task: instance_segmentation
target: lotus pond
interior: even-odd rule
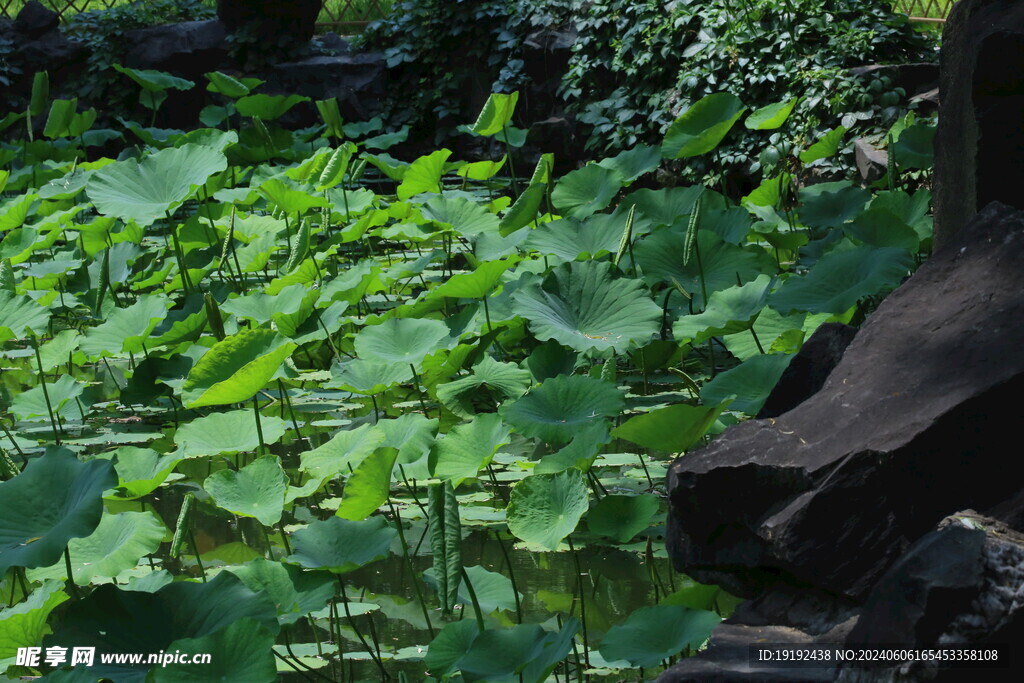
[[[97,113],[48,96],[40,79],[29,112],[7,115],[8,140],[0,149],[0,365],[0,575],[0,664],[9,675],[43,675],[45,680],[424,680],[639,680],[698,650],[738,600],[671,571],[664,549],[664,476],[668,462],[756,412],[805,339],[826,320],[857,323],[920,262],[930,245],[929,194],[902,189],[901,173],[929,166],[930,128],[908,116],[891,133],[892,165],[877,189],[846,182],[800,183],[809,167],[841,150],[844,129],[803,143],[740,198],[706,187],[657,187],[655,169],[713,151],[735,125],[764,131],[766,144],[793,108],[793,101],[750,112],[731,94],[706,96],[674,122],[661,146],[641,146],[556,177],[550,154],[527,166],[513,119],[516,95],[493,95],[467,134],[496,140],[494,160],[459,161],[448,148],[403,161],[385,152],[409,131],[385,131],[382,121],[343,122],[333,101],[316,102],[323,123],[296,131],[278,123],[303,98],[258,94],[258,82],[212,73],[208,85],[223,103],[203,110],[203,127],[188,132],[150,128],[127,120],[117,129],[94,129]],[[211,653],[212,663],[156,666],[100,661],[101,653]],[[18,648],[96,647],[95,665],[17,661]],[[179,78],[125,69],[154,113]],[[24,125],[25,116],[46,118],[42,137]]]

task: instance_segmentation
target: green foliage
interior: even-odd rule
[[[112,69],[113,65],[122,62],[128,46],[125,35],[128,31],[168,23],[216,18],[215,8],[209,3],[202,0],[137,0],[107,9],[98,9],[82,12],[69,17],[64,29],[70,37],[84,44],[89,50],[86,70],[77,85],[78,94],[93,101],[102,101],[108,109],[116,111],[132,111],[135,100],[132,92],[122,86],[120,78]]]
[[[816,132],[843,123],[849,127],[886,127],[897,117],[897,105],[906,93],[894,89],[890,80],[859,81],[844,71],[852,66],[935,60],[931,42],[913,29],[904,15],[892,14],[890,3],[879,0],[843,0],[825,5],[813,0],[755,0],[710,4],[696,0],[630,2],[626,0],[597,0],[583,4],[573,23],[579,33],[562,90],[572,110],[592,128],[587,147],[602,151],[628,148],[640,141],[655,142],[671,123],[672,112],[685,111],[690,104],[713,92],[730,92],[754,108],[800,97],[792,114],[771,142],[775,146],[788,139],[812,138]],[[750,134],[742,134],[720,150],[716,162],[696,160],[679,169],[689,183],[704,177],[715,178],[728,168],[754,174],[763,164]]]

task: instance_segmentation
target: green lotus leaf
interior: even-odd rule
[[[241,81],[231,76],[218,71],[205,73],[205,75],[210,82],[207,86],[207,91],[218,93],[235,100],[250,93],[250,87]]]
[[[284,361],[297,346],[274,331],[265,329],[250,329],[241,331],[218,342],[206,352],[192,368],[182,387],[182,394],[187,406],[192,408],[242,402],[252,398],[277,372]]]
[[[407,382],[413,378],[412,370],[409,364],[405,363],[384,362],[357,358],[335,364],[331,369],[332,379],[326,386],[332,388],[337,388],[356,393],[370,395],[382,393],[395,385]]]
[[[478,412],[474,403],[490,399],[496,402],[487,408],[492,408],[506,400],[517,398],[525,393],[532,381],[531,373],[512,363],[503,363],[486,356],[474,367],[471,375],[445,384],[438,385],[436,392],[438,399],[454,413],[462,417],[470,417]],[[486,392],[481,392],[482,389],[495,391],[493,395]]]
[[[179,449],[175,456],[183,459],[228,453],[255,451],[259,446],[259,435],[256,429],[255,418],[252,410],[241,410],[209,414],[181,425],[174,433],[174,441]],[[280,440],[285,432],[286,422],[277,416],[260,416],[264,444],[273,444]]]
[[[613,277],[611,263],[587,261],[560,265],[542,283],[536,281],[522,287],[513,294],[515,312],[529,321],[532,333],[538,340],[553,339],[580,352],[612,349],[621,353],[634,344],[644,345],[660,328],[661,308],[652,301],[640,281]]]
[[[476,162],[468,163],[458,169],[457,175],[470,180],[483,181],[488,180],[497,174],[504,166],[507,160],[507,155],[503,155],[498,161],[484,160]]]
[[[16,664],[18,648],[38,646],[46,634],[51,631],[46,621],[56,607],[69,599],[68,595],[61,590],[63,584],[56,580],[47,580],[20,603],[11,607],[0,608],[0,673]]]
[[[220,661],[247,671],[252,662],[266,662],[272,655],[270,647],[279,628],[274,605],[266,594],[255,593],[229,572],[221,572],[205,583],[187,581],[171,583],[154,592],[124,590],[109,584],[101,585],[81,600],[72,603],[55,627],[55,632],[43,640],[44,647],[57,646],[95,647],[97,652],[154,653],[175,651],[211,654],[211,663],[193,671],[198,678],[187,680],[215,680],[204,675]],[[93,667],[69,669],[87,672],[88,680],[104,678],[127,683],[143,683],[152,669],[155,676],[161,665],[102,662],[97,653]],[[241,623],[245,637],[234,639],[213,638],[197,643],[184,640],[222,633],[237,633]],[[270,681],[264,677],[234,679],[231,674],[220,673],[216,680]],[[244,624],[256,622],[261,629],[251,629]]]
[[[95,459],[83,464],[66,447],[47,447],[43,456],[30,462],[23,472],[0,484],[0,575],[12,567],[42,567],[51,565],[59,560],[69,540],[90,535],[100,522],[103,510],[102,495],[105,490],[114,486],[116,482],[113,466],[109,461]]]
[[[514,610],[516,606],[516,598],[511,580],[507,577],[500,573],[490,571],[480,566],[465,567],[466,574],[473,588],[476,600],[484,614],[490,614],[497,610]],[[459,586],[456,603],[471,607],[474,601],[463,581]],[[431,583],[435,582],[434,569],[427,569],[424,573],[424,578]]]
[[[518,101],[519,93],[515,92],[508,94],[494,93],[490,94],[476,121],[471,128],[472,132],[481,136],[492,136],[502,131],[510,122]]]
[[[873,206],[842,227],[849,236],[866,244],[877,247],[894,247],[907,250],[913,253],[918,251],[921,239],[915,229],[896,214],[884,208]]]
[[[590,469],[600,452],[601,447],[609,443],[611,439],[607,423],[603,422],[590,422],[576,430],[571,442],[560,450],[552,454],[544,456],[535,466],[533,472],[537,474],[562,472],[573,467],[583,472]]]
[[[435,197],[425,204],[421,210],[422,215],[426,218],[448,227],[464,237],[471,238],[481,234],[492,233],[497,231],[500,222],[498,217],[479,204],[462,197]]]
[[[607,661],[626,660],[633,666],[646,668],[660,666],[662,660],[678,655],[685,648],[695,651],[708,639],[712,631],[723,618],[711,611],[695,610],[680,606],[653,606],[638,609],[629,616],[624,624],[612,627],[604,636],[599,651]]]
[[[651,494],[631,495],[611,494],[601,498],[589,512],[587,516],[588,527],[593,533],[611,538],[620,543],[628,543],[637,534],[648,528],[660,506],[659,498]]]
[[[750,415],[756,415],[790,363],[794,356],[786,354],[766,354],[752,357],[737,366],[719,374],[715,378],[703,385],[700,395],[704,405],[719,405],[732,397],[733,401],[729,406],[730,410],[740,411]]]
[[[168,651],[198,653],[211,653],[211,663],[202,665],[174,663],[153,669],[152,679],[154,683],[193,683],[199,681],[222,681],[233,680],[271,683],[278,680],[273,648],[275,637],[271,631],[253,619],[244,618],[224,628],[202,637],[179,639],[168,645]]]
[[[111,164],[95,171],[87,183],[86,192],[100,214],[134,221],[141,226],[147,226],[177,208],[213,175],[227,169],[227,160],[223,153],[210,148],[193,144],[186,144],[180,147],[165,149],[150,155],[140,162],[130,159]]]
[[[456,426],[443,437],[436,440],[430,454],[429,464],[432,475],[440,479],[452,482],[453,487],[458,487],[463,481],[476,477],[478,472],[489,464],[498,448],[509,443],[509,430],[495,412],[475,416],[472,421]]]
[[[744,124],[746,128],[754,130],[774,130],[780,128],[786,121],[796,105],[799,99],[795,97],[759,108],[750,114]]]
[[[325,207],[329,204],[323,197],[314,195],[307,191],[296,186],[292,181],[279,177],[275,177],[267,180],[258,187],[258,192],[272,204],[287,214],[292,216],[303,213],[312,208]],[[291,230],[296,230],[294,223]]]
[[[696,315],[690,315],[679,318],[673,326],[673,336],[680,342],[691,340],[695,343],[701,343],[713,337],[749,330],[765,305],[773,280],[769,275],[763,274],[744,285],[716,291],[710,295],[708,305],[704,312]]]
[[[113,310],[102,324],[88,328],[79,345],[80,350],[90,359],[98,359],[104,356],[142,352],[151,333],[166,316],[173,303],[168,297],[158,294],[141,295],[138,300],[130,306]]]
[[[509,531],[518,538],[530,544],[540,546],[550,550],[556,550],[560,542],[575,530],[580,518],[588,511],[589,493],[581,471],[574,469],[569,469],[563,472],[550,474],[534,474],[519,482],[512,488],[506,514]]]
[[[764,351],[769,353],[773,345],[781,336],[794,330],[803,330],[809,335],[818,325],[809,328],[805,327],[809,318],[814,317],[830,318],[830,314],[821,314],[817,316],[809,316],[803,312],[789,316],[783,316],[770,307],[765,307],[753,324],[752,327]],[[762,353],[749,330],[739,333],[725,336],[722,340],[729,352],[741,361]]]
[[[832,251],[820,259],[805,276],[788,278],[769,298],[769,305],[781,313],[796,311],[839,314],[845,312],[857,303],[862,297],[875,294],[896,286],[913,269],[913,258],[908,250],[892,247],[878,248],[865,245],[849,249]]]
[[[551,194],[551,199],[560,213],[571,218],[583,219],[607,207],[626,182],[618,171],[595,164],[588,164],[582,168],[569,172],[560,179]]]
[[[13,339],[23,339],[45,332],[49,326],[50,312],[25,295],[17,295],[5,289],[0,289],[0,343]]]
[[[418,413],[405,413],[396,419],[383,419],[377,422],[375,427],[385,435],[382,445],[398,450],[397,466],[406,465],[419,461],[429,454],[430,449],[434,442],[439,424],[438,419],[429,419]]]
[[[431,296],[438,296],[454,298],[468,298],[481,299],[490,293],[505,272],[514,263],[504,259],[503,261],[491,261],[480,264],[474,270],[452,276],[440,286],[431,291]]]
[[[642,189],[629,194],[620,205],[619,211],[634,206],[637,210],[637,214],[647,217],[655,226],[673,226],[682,218],[691,214],[697,198],[701,196],[707,197],[708,190],[699,186],[658,189],[658,190]]]
[[[277,95],[253,94],[238,99],[235,104],[238,111],[242,116],[251,117],[258,117],[265,122],[279,118],[298,104],[310,101],[309,97],[294,95]]]
[[[104,513],[97,528],[87,537],[71,539],[68,544],[68,552],[71,559],[72,575],[76,584],[86,586],[98,578],[112,578],[127,570],[134,568],[142,558],[157,551],[167,531],[159,517],[154,512],[124,512],[116,514]],[[27,572],[31,580],[50,579],[66,579],[67,573],[64,561],[58,560],[54,565]]]
[[[739,98],[729,93],[716,93],[705,96],[680,115],[668,129],[661,150],[662,156],[671,159],[686,158],[705,154],[715,149],[728,133],[746,110]]]
[[[354,345],[357,356],[362,359],[391,363],[403,363],[415,366],[421,364],[426,356],[446,347],[450,339],[448,327],[442,322],[433,319],[391,318],[380,324],[365,327],[355,336]]]
[[[526,226],[535,220],[545,195],[547,184],[538,182],[530,184],[516,200],[501,219],[499,226],[499,232],[502,237],[506,237]]]
[[[618,221],[608,220],[594,220],[604,218],[608,214],[599,214],[581,222],[573,219],[562,219],[546,223],[531,231],[523,245],[540,253],[553,255],[563,262],[575,261],[580,258],[593,259],[616,251],[622,236],[625,225],[625,216]]]
[[[347,478],[341,502],[336,513],[341,518],[356,521],[364,520],[388,500],[392,475],[398,452],[395,448],[386,448],[373,453],[364,458]]]
[[[323,445],[304,453],[300,457],[301,465],[300,469],[322,479],[326,479],[340,472],[348,472],[350,468],[354,469],[365,458],[383,443],[386,434],[372,425],[365,424],[351,430],[341,430]]]
[[[810,227],[825,228],[840,228],[847,222],[860,214],[871,197],[869,191],[852,185],[848,180],[829,183],[822,183],[799,190],[800,207],[799,212],[801,222]]]
[[[285,502],[285,496],[288,486],[288,478],[276,456],[265,456],[257,459],[236,472],[232,470],[221,470],[213,473],[203,482],[203,487],[211,496],[215,505],[230,512],[247,517],[254,517],[267,526],[272,526],[280,522]]]
[[[547,379],[560,375],[571,375],[579,362],[579,356],[577,352],[564,346],[556,341],[550,340],[537,346],[526,359],[526,364],[536,382],[542,382]]]
[[[727,405],[692,406],[685,404],[674,404],[632,417],[612,431],[612,436],[623,439],[647,448],[674,453],[684,452],[699,442],[715,422]]]
[[[41,384],[16,395],[11,403],[11,412],[21,421],[41,421],[49,419],[49,411],[51,407],[55,415],[67,419],[82,419],[77,400],[84,392],[86,385],[75,380],[69,375],[61,375],[57,381],[46,385],[45,390]]]
[[[842,139],[845,134],[847,129],[842,125],[826,133],[816,142],[809,147],[804,151],[800,153],[799,158],[805,165],[817,160],[834,156],[839,150]]]
[[[157,489],[168,477],[180,460],[176,454],[162,456],[154,450],[123,445],[110,455],[117,457],[114,465],[118,478],[117,487],[119,491],[118,498],[125,499],[133,499],[141,497]]]
[[[242,565],[225,568],[235,575],[253,592],[264,592],[276,605],[279,622],[283,625],[294,623],[309,613],[323,608],[334,595],[335,589],[334,577],[328,572],[305,571],[296,566],[267,560],[261,557]]]
[[[778,266],[763,248],[743,247],[727,243],[715,233],[705,230],[698,230],[696,245],[700,258],[693,256],[684,264],[686,246],[684,233],[676,230],[660,230],[639,241],[634,250],[637,263],[643,271],[644,278],[649,284],[662,283],[672,286],[679,285],[692,297],[695,309],[704,307],[701,281],[703,272],[704,286],[709,294],[736,285],[738,278],[742,283],[752,280],[761,274],[775,272]]]
[[[193,81],[173,76],[172,74],[156,70],[144,70],[125,67],[119,64],[112,64],[114,69],[128,76],[147,91],[154,92],[160,92],[168,89],[189,90],[196,85]]]
[[[336,516],[324,521],[315,521],[306,527],[295,532],[292,537],[293,554],[284,560],[311,569],[325,569],[338,574],[347,573],[388,556],[391,543],[397,536],[397,531],[378,515],[362,521],[350,521]]]
[[[466,620],[449,623],[430,644],[425,661],[430,672],[437,676],[445,677],[459,670],[465,680],[519,680],[529,683],[540,683],[547,680],[554,668],[572,649],[573,641],[581,626],[578,620],[569,617],[558,632],[546,631],[536,624],[520,624],[507,629],[489,630],[482,631],[475,621]]]
[[[444,172],[445,163],[451,154],[451,150],[441,149],[418,159],[408,166],[396,191],[399,199],[405,201],[416,195],[427,192],[438,194],[441,190],[441,178]]]
[[[240,318],[245,318],[254,321],[257,326],[272,320],[279,314],[288,314],[298,312],[308,292],[307,288],[300,284],[295,284],[283,288],[272,296],[260,291],[229,299],[219,305],[220,310]]]
[[[613,157],[602,160],[596,163],[602,167],[615,171],[623,178],[626,184],[630,184],[643,175],[657,169],[661,162],[661,153],[659,148],[647,145],[639,144],[631,149],[624,151]]]
[[[519,432],[526,436],[539,438],[550,443],[566,443],[572,439],[578,430],[593,422],[604,422],[606,418],[618,415],[624,404],[623,395],[613,384],[597,379],[576,375],[561,375],[549,379],[517,400],[502,406],[499,411],[504,419]]]
[[[936,131],[935,126],[919,123],[907,128],[902,132],[890,151],[894,156],[897,165],[902,168],[931,169],[934,162],[934,142]]]

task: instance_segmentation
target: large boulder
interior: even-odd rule
[[[127,31],[125,37],[128,48],[125,58],[125,65],[133,68],[170,71],[187,78],[193,78],[217,69],[228,55],[225,24],[218,20],[183,22]]]
[[[26,3],[16,17],[14,24],[14,30],[30,39],[35,39],[58,28],[61,19],[58,13],[44,6],[35,0]]]
[[[343,118],[347,120],[366,120],[380,113],[388,85],[388,71],[382,54],[373,52],[353,54],[344,52],[334,55],[324,55],[276,64],[260,74],[268,81],[264,89],[307,96],[314,100],[336,98]]]
[[[1024,128],[1020,123],[1024,114],[1024,4],[1013,0],[960,0],[954,7],[946,23],[942,39],[939,119],[935,147],[935,248],[942,248],[956,232],[964,227],[979,209],[992,201],[1000,201],[1018,208],[1024,208],[1024,196],[1019,189],[1024,183],[1024,157],[1019,153],[1024,144]]]
[[[881,574],[940,518],[964,508],[984,509],[1012,496],[1021,488],[1016,480],[991,474],[1011,467],[1013,455],[1002,444],[1015,438],[1016,397],[1024,385],[1024,296],[1024,214],[994,203],[951,246],[928,262],[869,318],[821,390],[813,398],[774,419],[747,421],[727,431],[707,448],[675,460],[669,471],[668,547],[677,568],[703,582],[718,583],[740,596],[753,597],[778,584],[812,585],[852,600],[862,600]]]
[[[323,6],[323,0],[218,0],[217,5],[218,18],[223,22],[229,33],[234,34],[243,30],[249,32],[252,39],[266,50],[273,50],[275,46],[284,47],[306,44],[314,35],[317,18]]]

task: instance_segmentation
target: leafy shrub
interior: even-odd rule
[[[718,4],[699,0],[655,1],[589,0],[580,4],[574,21],[579,33],[568,72],[563,82],[563,95],[582,121],[592,127],[587,148],[603,151],[627,148],[639,141],[656,141],[679,112],[708,93],[731,92],[754,108],[793,97],[802,98],[788,124],[771,141],[793,140],[799,143],[835,126],[884,128],[896,121],[905,93],[894,89],[888,79],[868,83],[845,73],[852,66],[875,63],[898,63],[935,60],[934,42],[913,29],[905,15],[893,14],[887,0],[724,0]],[[748,135],[734,136],[715,159],[688,165],[682,172],[690,182],[723,167],[741,168],[746,174],[756,172],[762,163]],[[784,157],[789,150],[783,147],[769,157]]]
[[[137,0],[131,3],[117,6],[110,9],[92,10],[75,15],[68,20],[65,31],[71,37],[89,47],[88,65],[85,73],[78,85],[78,95],[97,101],[104,100],[107,106],[115,108],[117,103],[111,99],[118,90],[112,87],[119,79],[118,74],[110,68],[113,64],[122,62],[127,48],[125,33],[129,31],[174,22],[210,19],[216,17],[215,6],[208,0]],[[126,100],[125,107],[130,106]]]
[[[772,148],[760,159],[761,143],[747,135],[733,135],[715,158],[690,164],[679,170],[686,181],[716,180],[723,167],[749,175],[792,151],[782,141],[802,143],[841,123],[861,133],[889,128],[903,110],[905,93],[895,88],[889,78],[866,81],[849,76],[846,70],[855,65],[934,60],[934,39],[915,31],[904,15],[893,14],[886,0],[778,0],[640,0],[481,0],[400,0],[388,19],[371,25],[359,44],[383,50],[400,83],[388,111],[399,124],[429,117],[465,119],[465,95],[474,79],[493,82],[493,91],[506,92],[521,87],[524,78],[519,53],[525,36],[540,27],[563,26],[579,33],[560,91],[570,109],[587,128],[587,148],[598,153],[627,149],[639,142],[656,142],[676,116],[691,103],[713,92],[731,92],[754,108],[792,97],[802,98],[786,127],[771,138]]]
[[[439,120],[439,138],[465,119],[465,113],[471,105],[464,96],[475,80],[484,91],[511,92],[521,83],[523,62],[514,56],[526,35],[537,28],[561,24],[568,18],[572,0],[541,2],[526,0],[397,0],[388,18],[371,24],[356,40],[355,46],[382,50],[400,85],[393,89],[394,95],[387,105],[386,116],[395,124],[422,123],[431,119]]]

